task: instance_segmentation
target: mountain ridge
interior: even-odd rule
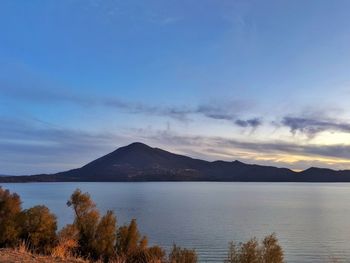
[[[6,176],[0,177],[0,182],[55,182],[84,181],[103,182],[110,181],[121,182],[125,181],[129,182],[146,181],[218,181],[267,182],[350,182],[350,170],[334,170],[326,168],[311,167],[300,172],[296,172],[286,168],[279,168],[272,166],[266,166],[254,164],[247,164],[236,160],[231,162],[219,160],[213,161],[209,161],[193,158],[183,155],[177,154],[158,148],[154,148],[140,142],[135,142],[119,148],[78,168],[53,174],[45,174],[22,176]]]

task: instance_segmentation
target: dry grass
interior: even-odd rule
[[[78,244],[76,240],[70,239],[62,239],[64,240],[60,240],[59,244],[55,247],[53,249],[51,254],[53,257],[57,257],[63,259],[71,258],[75,255],[73,255],[73,250],[78,247]]]
[[[3,263],[88,263],[88,262],[80,259],[74,258],[62,258],[50,256],[44,256],[33,254],[29,252],[28,252],[27,248],[21,246],[17,249],[0,249],[0,262]]]
[[[31,254],[30,252],[29,245],[24,241],[22,241],[19,245],[17,249],[16,250],[20,253],[24,253]]]

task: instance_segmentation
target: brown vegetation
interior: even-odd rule
[[[183,248],[176,246],[174,243],[173,248],[169,256],[169,263],[188,263],[197,262],[197,256],[195,251],[194,250],[182,249]]]
[[[271,234],[263,239],[260,244],[256,238],[251,239],[245,243],[241,243],[237,244],[231,241],[229,248],[228,257],[225,261],[225,263],[279,263],[284,262],[283,251],[279,244],[275,234]]]
[[[0,251],[0,262],[7,263],[88,263],[87,261],[77,258],[63,258],[52,256],[34,254],[28,251],[23,251],[25,250],[19,249],[1,248]]]
[[[18,224],[19,216],[21,209],[21,204],[20,197],[16,194],[11,194],[8,190],[4,190],[0,187],[0,234],[1,232],[0,239],[0,247],[11,246],[18,245],[18,241],[20,232],[18,228],[19,222]]]

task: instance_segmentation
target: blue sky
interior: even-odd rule
[[[53,172],[74,168],[128,143],[139,141],[176,152],[210,160],[220,159],[272,165],[300,170],[312,166],[330,167],[336,169],[350,169],[350,73],[350,20],[348,16],[350,1],[228,1],[224,0],[178,1],[102,1],[98,0],[22,1],[5,1],[0,2],[0,174],[24,174]]]

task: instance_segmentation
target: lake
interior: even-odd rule
[[[58,217],[60,227],[73,220],[72,211],[66,206],[66,202],[73,191],[77,188],[90,193],[102,213],[111,208],[116,214],[119,224],[123,224],[133,218],[137,219],[141,232],[149,237],[150,243],[160,245],[166,248],[171,247],[173,243],[190,248],[195,248],[199,256],[201,262],[221,262],[226,255],[229,241],[245,241],[253,236],[261,238],[268,234],[275,232],[284,250],[287,262],[330,262],[330,258],[335,258],[340,262],[350,261],[350,184],[344,183],[330,184],[324,183],[248,183],[184,182],[112,183],[83,183],[48,183],[2,184],[2,186],[20,194],[25,208],[39,204],[47,205]]]

